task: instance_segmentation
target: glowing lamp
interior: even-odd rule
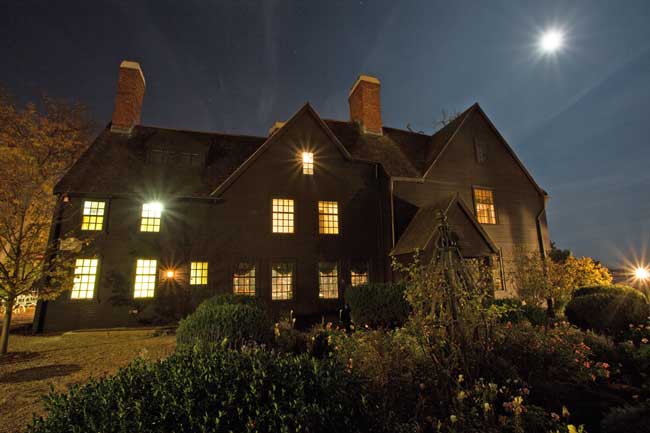
[[[641,267],[637,267],[634,271],[634,275],[637,280],[640,280],[645,281],[649,279],[650,279],[650,271],[648,271],[648,269]]]
[[[542,52],[547,53],[552,53],[556,52],[561,49],[564,43],[564,36],[562,32],[556,29],[550,29],[541,35],[539,42],[539,46]]]
[[[175,277],[175,273],[174,270],[167,270],[165,273],[166,278],[169,279],[173,279]]]

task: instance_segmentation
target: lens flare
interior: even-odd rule
[[[560,30],[556,29],[549,29],[542,34],[539,41],[539,47],[542,52],[550,54],[556,52],[562,48],[564,44],[564,35]]]

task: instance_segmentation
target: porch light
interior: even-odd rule
[[[648,271],[648,269],[639,266],[635,268],[634,273],[635,279],[642,281],[648,281],[650,278],[650,271]]]
[[[175,277],[175,271],[170,269],[165,272],[165,275],[167,279],[174,279]]]

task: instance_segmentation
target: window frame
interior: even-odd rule
[[[190,261],[189,268],[189,279],[188,284],[191,286],[202,286],[204,287],[208,285],[210,280],[209,275],[210,268],[209,261],[205,260],[198,260],[194,261]],[[193,275],[193,271],[192,264],[206,264],[205,269],[201,268],[196,271],[205,271],[205,276],[200,276],[201,282],[205,277],[205,283],[202,282],[198,283],[192,283]]]
[[[269,269],[270,291],[270,298],[272,302],[294,302],[296,293],[297,269],[297,263],[295,259],[281,259],[271,259],[269,263]],[[279,264],[290,264],[292,267],[291,292],[291,296],[288,298],[274,299],[273,294],[273,266]]]
[[[341,236],[341,210],[338,200],[317,200],[316,207],[317,205],[318,225],[318,236]],[[336,233],[327,233],[321,231],[321,215],[327,216],[328,215],[336,215]],[[329,213],[325,213],[321,214],[321,203],[336,203],[336,214]]]
[[[304,151],[300,153],[301,158],[302,170],[302,175],[307,176],[313,176],[315,172],[314,151]],[[311,161],[305,161],[305,155],[311,155]]]
[[[144,210],[145,205],[150,205],[158,202],[154,200],[152,201],[142,202],[140,208],[139,231],[139,233],[144,233],[148,234],[153,233],[160,233],[162,230],[162,221],[164,210],[164,208],[161,208],[160,215],[158,218],[154,217],[146,217],[144,216],[145,208]],[[143,223],[145,218],[149,220],[153,220],[158,219],[158,231],[150,230],[143,230]],[[151,226],[151,224],[147,224],[147,227]]]
[[[101,258],[98,256],[94,256],[90,257],[75,257],[75,264],[73,272],[76,270],[76,260],[97,260],[94,285],[91,297],[77,298],[71,297],[74,291],[74,272],[73,275],[73,288],[70,289],[68,299],[73,302],[94,301],[97,297],[98,285],[100,277],[101,265]]]
[[[471,191],[474,208],[475,217],[478,223],[482,225],[487,225],[491,226],[499,224],[499,214],[496,203],[495,192],[495,188],[482,186],[478,185],[472,185],[472,189]],[[492,204],[494,211],[494,223],[490,222],[481,222],[479,219],[478,205],[476,193],[477,190],[490,191],[492,200]]]
[[[231,271],[231,293],[234,295],[245,296],[258,297],[259,283],[259,265],[257,261],[244,258],[233,263]],[[239,265],[244,263],[249,264],[253,266],[255,273],[253,277],[253,293],[239,293],[235,292],[235,275],[238,269]]]
[[[149,300],[155,298],[158,287],[160,280],[160,273],[162,272],[159,266],[160,262],[159,258],[155,257],[136,257],[133,270],[133,275],[132,280],[133,284],[131,292],[132,299],[139,300]],[[153,290],[153,294],[150,296],[135,296],[136,292],[136,285],[138,273],[138,262],[139,260],[155,261],[156,263],[155,274],[142,274],[145,275],[154,275]]]
[[[81,232],[91,232],[100,233],[105,231],[107,226],[107,218],[109,206],[108,200],[104,199],[87,198],[82,198],[81,213],[81,221],[79,226]],[[86,216],[95,216],[93,215],[85,215],[85,206],[86,202],[91,203],[104,203],[103,212],[101,216],[101,229],[84,229],[84,220]]]
[[[270,216],[271,218],[270,231],[272,235],[287,236],[295,235],[297,232],[297,201],[294,196],[289,195],[285,195],[280,197],[276,196],[272,196],[270,199]],[[291,232],[278,232],[274,231],[274,214],[273,201],[276,200],[291,200],[293,209],[292,230]],[[288,212],[279,212],[282,214],[288,214]]]
[[[361,265],[361,264],[365,265],[366,272],[365,273],[366,277],[366,281],[365,285],[370,283],[370,261],[368,260],[354,260],[350,262],[349,267],[349,272],[350,280],[349,278],[350,286],[351,287],[357,287],[365,283],[354,285],[352,279],[353,268],[357,265]]]
[[[341,268],[339,261],[323,261],[319,260],[317,264],[318,264],[318,299],[321,301],[338,301],[341,297],[341,286],[340,282]],[[322,296],[321,283],[321,264],[335,264],[334,268],[336,273],[335,281],[336,287],[336,297],[330,297]]]

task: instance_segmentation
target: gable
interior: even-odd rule
[[[485,178],[488,182],[495,176],[508,177],[511,182],[519,180],[527,183],[542,196],[547,195],[534,180],[527,169],[478,104],[475,104],[432,137],[432,145],[430,151],[431,164],[424,174],[424,178],[435,179],[454,177],[460,179],[468,179],[467,173],[477,174],[473,183],[481,184],[480,180]],[[480,162],[476,154],[482,152],[485,158],[484,162]]]

